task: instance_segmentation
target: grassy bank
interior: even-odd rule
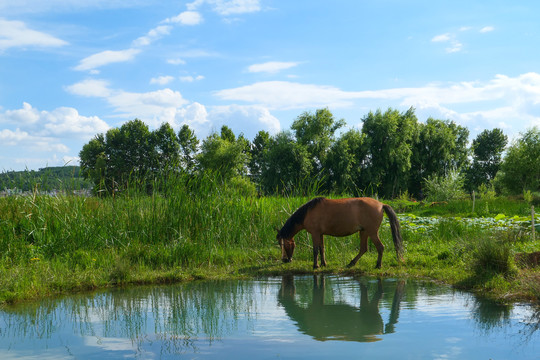
[[[53,295],[119,285],[175,282],[196,279],[311,272],[311,239],[304,231],[298,235],[294,262],[287,264],[280,263],[280,251],[276,244],[274,228],[280,226],[295,209],[312,197],[243,197],[241,191],[222,186],[209,177],[201,180],[178,179],[167,184],[168,192],[151,196],[132,192],[106,198],[32,196],[0,198],[0,304]],[[404,242],[406,247],[405,263],[401,264],[396,261],[387,221],[380,232],[386,248],[382,269],[375,271],[376,251],[370,250],[353,269],[345,269],[346,265],[357,252],[359,241],[358,236],[343,238],[326,238],[326,250],[329,266],[319,271],[333,273],[360,273],[372,275],[420,277],[441,281],[499,299],[511,300],[522,299],[536,301],[540,298],[540,268],[519,268],[513,261],[514,253],[540,251],[540,240],[532,241],[529,229],[489,227],[464,222],[461,218],[472,215],[470,202],[429,205],[399,202],[389,202],[400,212],[409,214],[401,217]],[[498,214],[526,216],[531,210],[524,202],[496,199],[485,205],[480,202],[475,204],[484,217]],[[418,225],[411,218],[415,215],[430,226]]]

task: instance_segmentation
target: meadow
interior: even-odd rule
[[[277,275],[289,273],[313,273],[310,235],[302,231],[296,236],[297,249],[292,263],[282,264],[280,250],[275,239],[276,231],[297,208],[316,195],[261,197],[245,194],[242,188],[227,186],[209,177],[170,179],[159,187],[165,190],[150,195],[133,190],[101,198],[64,195],[51,196],[38,194],[0,198],[0,304],[4,304],[106,287],[180,282],[189,280]],[[418,203],[405,198],[387,202],[399,213],[406,250],[404,263],[397,262],[387,219],[381,229],[381,238],[386,248],[381,269],[375,269],[376,251],[371,248],[352,270],[345,267],[358,251],[359,237],[325,238],[327,266],[316,272],[421,278],[440,281],[502,301],[540,301],[540,268],[522,266],[513,260],[516,253],[540,251],[540,233],[532,240],[530,221],[530,206],[526,201],[503,198],[477,199],[473,214],[471,199],[435,204]]]

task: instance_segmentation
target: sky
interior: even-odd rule
[[[453,121],[470,129],[470,142],[484,129],[500,128],[511,140],[540,122],[540,1],[455,1],[339,0],[199,0],[181,1],[129,0],[0,0],[0,171],[35,169],[51,166],[78,165],[78,155],[83,145],[97,135],[136,118],[143,120],[153,130],[166,121],[176,130],[187,123],[201,140],[224,125],[252,140],[258,131],[265,130],[273,134],[290,129],[292,123],[301,113],[327,107],[337,119],[345,119],[348,128],[361,128],[363,118],[371,111],[393,108],[402,111],[414,107],[419,121],[424,122],[430,117]]]

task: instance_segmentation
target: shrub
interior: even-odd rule
[[[446,176],[440,176],[434,175],[425,179],[425,188],[427,196],[426,195],[427,200],[435,202],[457,200],[466,196],[463,190],[464,182],[464,177],[455,169],[450,171]]]
[[[511,255],[511,247],[509,242],[491,237],[478,239],[476,243],[474,244],[472,264],[474,272],[478,275],[482,275],[492,273],[505,275],[506,276],[511,275],[515,272],[516,268]]]

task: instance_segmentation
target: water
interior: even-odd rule
[[[171,286],[138,287],[63,298],[22,305],[0,311],[0,359],[103,359],[126,358],[153,359],[274,359],[302,358],[317,359],[351,358],[402,359],[540,359],[540,313],[525,305],[503,306],[480,300],[467,293],[455,291],[448,287],[408,280],[358,278],[318,275],[234,281],[195,282]]]

